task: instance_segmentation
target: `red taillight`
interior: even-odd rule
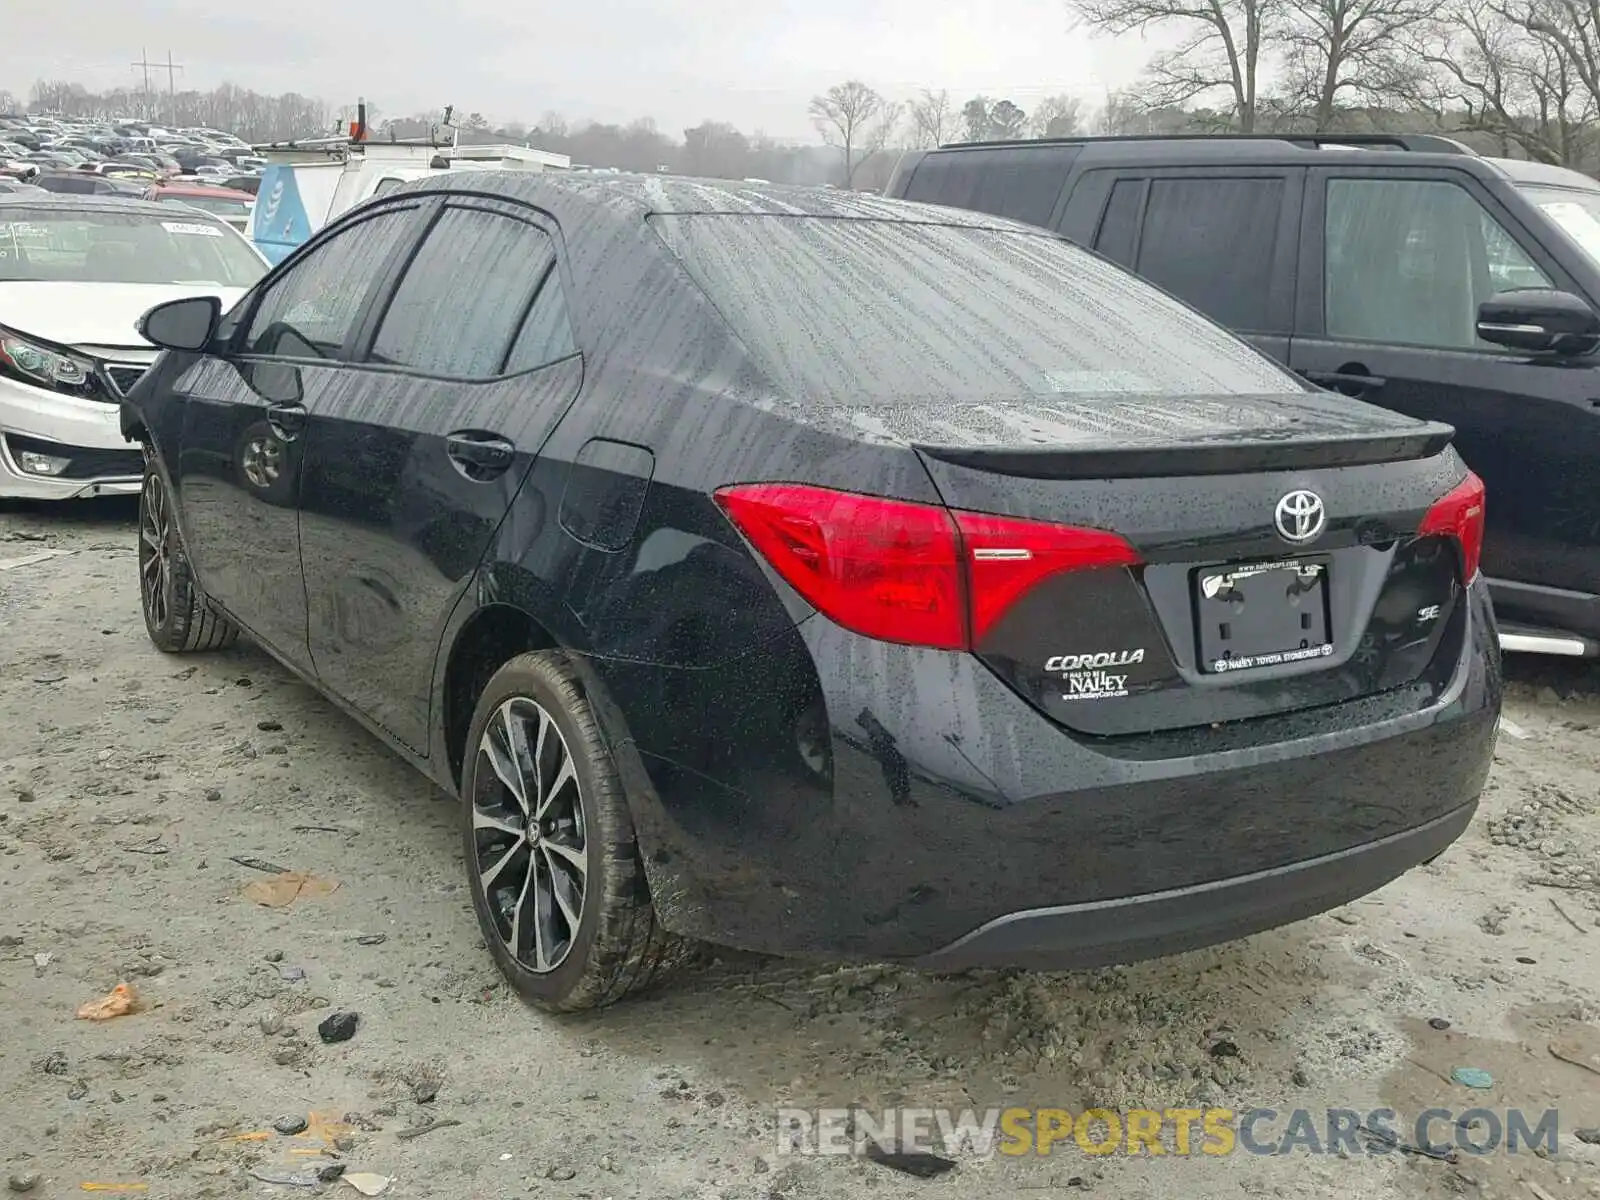
[[[879,498],[799,484],[754,484],[722,488],[715,496],[731,519],[769,563],[806,601],[841,626],[881,640],[949,649],[967,649],[981,640],[1010,606],[1038,582],[1060,571],[1137,563],[1137,552],[1118,535],[1021,519],[947,510],[938,506]]]
[[[1485,490],[1482,480],[1469,470],[1464,480],[1432,505],[1418,529],[1419,535],[1441,535],[1453,537],[1460,544],[1463,563],[1463,579],[1470,582],[1478,572],[1484,533],[1485,510]]]
[[[964,541],[970,590],[972,642],[979,645],[1003,614],[1025,593],[1046,578],[1059,572],[1101,567],[1134,565],[1141,559],[1129,542],[1112,532],[960,511],[953,514]]]

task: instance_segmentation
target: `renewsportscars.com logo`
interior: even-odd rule
[[[884,1151],[964,1154],[979,1157],[1065,1154],[1175,1156],[1282,1155],[1379,1155],[1411,1151],[1435,1157],[1559,1152],[1559,1111],[1425,1109],[1410,1118],[1388,1108],[1362,1112],[1352,1109],[1180,1108],[1115,1110],[1011,1107],[986,1110],[900,1107],[873,1112],[857,1108],[778,1109],[777,1152],[783,1155],[859,1155],[869,1143]]]

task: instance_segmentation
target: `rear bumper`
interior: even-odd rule
[[[1274,869],[1202,885],[1116,900],[1024,910],[991,921],[942,948],[915,960],[915,966],[937,971],[1010,966],[1046,970],[1083,969],[1162,956],[1238,938],[1321,913],[1376,890],[1418,864],[1436,857],[1465,831],[1478,805],[1475,800],[1427,824],[1345,851]]]
[[[1147,738],[1098,739],[1074,736],[1042,715],[971,656],[870,642],[816,617],[749,657],[695,672],[589,659],[606,694],[618,698],[619,736],[639,753],[627,788],[646,868],[661,918],[673,931],[746,949],[813,957],[1066,967],[1164,954],[1294,921],[1363,894],[1437,853],[1465,828],[1490,768],[1502,692],[1499,654],[1486,587],[1473,585],[1459,657],[1436,664],[1431,681],[1315,710]]]

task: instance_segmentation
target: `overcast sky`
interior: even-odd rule
[[[526,7],[507,0],[456,0],[455,5],[410,5],[401,0],[281,0],[246,6],[215,0],[21,0],[8,6],[0,42],[0,87],[24,97],[36,77],[69,78],[97,87],[141,82],[140,53],[164,62],[169,49],[179,65],[178,86],[206,89],[226,80],[267,92],[302,91],[341,105],[363,95],[391,116],[454,104],[461,113],[477,110],[496,120],[534,120],[545,111],[618,122],[649,115],[672,134],[708,118],[781,137],[815,138],[805,109],[812,94],[852,76],[899,100],[926,86],[948,89],[957,103],[979,92],[1012,99],[1025,109],[1041,96],[1068,91],[1092,103],[1135,79],[1151,48],[1134,36],[1110,43],[1073,28],[1063,0],[806,0],[551,0]],[[165,67],[151,76],[166,86]]]

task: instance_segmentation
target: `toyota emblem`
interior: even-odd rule
[[[1324,530],[1327,516],[1324,501],[1312,491],[1302,489],[1289,492],[1278,500],[1275,511],[1275,523],[1278,533],[1288,542],[1298,544],[1309,542],[1320,536]]]

